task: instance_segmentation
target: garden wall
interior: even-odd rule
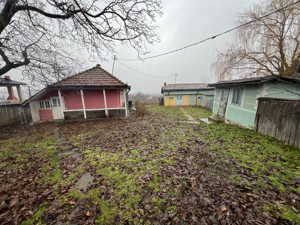
[[[0,105],[0,126],[9,124],[21,122],[25,122],[25,117],[27,122],[31,121],[31,113],[30,109],[29,104],[23,106],[22,107],[20,103],[17,103],[13,104],[8,104]]]

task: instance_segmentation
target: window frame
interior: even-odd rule
[[[232,93],[231,101],[231,105],[238,107],[242,107],[243,103],[244,89],[245,88],[233,88]],[[235,96],[236,91],[237,93]]]
[[[50,100],[41,100],[43,101],[39,101],[39,110],[47,110],[52,109]],[[47,107],[47,103],[45,102],[48,102],[49,107]]]
[[[167,99],[171,100],[174,100],[174,97],[170,97]]]

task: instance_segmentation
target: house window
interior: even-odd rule
[[[52,101],[53,107],[60,107],[61,106],[60,101],[60,99],[58,98],[53,98]]]
[[[233,90],[232,103],[234,105],[241,106],[242,103],[243,89],[235,89]]]
[[[197,96],[197,99],[201,99],[201,96]]]
[[[173,97],[169,97],[169,100],[173,100],[175,98]]]
[[[50,101],[46,100],[44,101],[40,101],[40,109],[50,109],[51,108],[50,105]]]

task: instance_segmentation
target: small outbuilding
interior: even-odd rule
[[[253,128],[258,105],[258,98],[267,97],[285,99],[299,99],[300,95],[300,85],[299,80],[274,75],[261,77],[240,79],[235,80],[221,81],[207,86],[215,88],[215,95],[213,107],[213,114],[221,118],[244,126]]]
[[[30,102],[30,105],[33,122],[36,122],[46,120],[66,120],[87,119],[111,117],[128,117],[128,93],[131,87],[106,71],[98,64],[98,65],[90,69],[62,80],[56,83],[49,85],[26,101],[25,103]]]
[[[214,88],[210,86],[209,88],[207,84],[198,83],[188,84],[168,84],[168,86],[165,82],[165,85],[161,88],[161,92],[164,96],[164,105],[167,106],[200,106],[202,101],[204,105],[205,99],[205,94],[212,93],[214,93]]]

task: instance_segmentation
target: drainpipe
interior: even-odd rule
[[[131,87],[130,85],[125,94],[125,102],[126,112],[126,116],[127,118],[129,114],[128,105],[128,94],[131,89]]]

